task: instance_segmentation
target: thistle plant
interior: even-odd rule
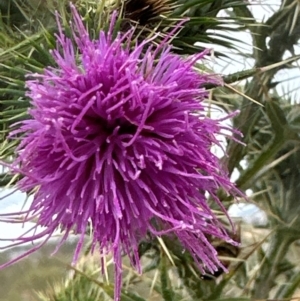
[[[91,253],[98,249],[102,257],[112,252],[115,266],[115,300],[120,300],[122,268],[122,255],[126,254],[138,272],[142,272],[138,251],[139,242],[149,233],[151,237],[170,235],[178,238],[183,248],[189,251],[201,272],[208,271],[212,273],[223,267],[207,236],[211,236],[235,244],[208,204],[206,193],[226,213],[217,195],[218,190],[222,189],[231,195],[240,194],[231,182],[218,159],[211,151],[212,145],[219,145],[217,137],[224,128],[219,121],[206,116],[204,101],[209,95],[203,86],[208,83],[223,84],[217,76],[200,73],[193,68],[194,63],[209,54],[209,50],[185,59],[173,53],[169,42],[172,36],[167,36],[161,44],[155,46],[153,37],[141,42],[134,43],[133,29],[124,33],[116,32],[116,13],[112,13],[108,30],[101,30],[97,39],[91,39],[75,7],[71,5],[71,38],[66,37],[58,15],[57,49],[51,52],[56,66],[45,68],[42,73],[26,74],[27,96],[30,100],[29,119],[23,121],[10,134],[11,139],[19,139],[20,143],[16,150],[17,156],[9,167],[15,173],[21,177],[16,187],[22,191],[29,193],[35,190],[33,201],[28,210],[1,215],[12,222],[25,215],[21,222],[35,221],[34,229],[41,226],[43,230],[39,233],[15,238],[10,247],[20,245],[43,238],[43,242],[22,255],[5,264],[1,268],[8,266],[44,245],[59,227],[63,233],[58,249],[71,233],[79,234],[79,241],[75,250],[73,263],[77,262],[88,227],[92,234]],[[105,270],[104,261],[101,269]]]
[[[34,197],[27,209],[0,215],[1,223],[16,223],[31,222],[32,231],[10,239],[11,247],[33,242],[33,246],[14,258],[8,256],[0,271],[0,283],[8,270],[24,264],[23,258],[37,251],[60,231],[56,251],[75,234],[78,246],[72,251],[73,261],[65,281],[58,281],[50,291],[39,293],[39,300],[166,300],[224,300],[289,299],[297,297],[297,287],[300,283],[298,263],[290,257],[291,250],[298,250],[299,228],[297,197],[299,190],[299,112],[294,100],[286,99],[277,93],[274,77],[278,70],[294,67],[298,56],[293,54],[293,47],[299,39],[298,4],[295,0],[283,1],[281,6],[265,23],[255,20],[251,6],[258,2],[240,0],[208,1],[180,0],[160,1],[150,0],[102,1],[82,0],[72,1],[76,8],[65,1],[9,0],[7,7],[1,3],[0,42],[0,159],[11,170],[0,175],[0,187],[8,184]],[[203,49],[201,42],[221,45],[229,49],[235,39],[234,32],[245,29],[252,35],[254,68],[227,75],[214,75],[206,61],[226,54]],[[226,207],[247,188],[250,195],[247,200],[256,203],[269,214],[267,228],[254,230],[268,235],[249,245],[248,227],[241,225],[233,232],[226,218]],[[209,115],[211,101],[226,112],[224,118],[217,120]],[[224,157],[219,160],[211,150],[217,145],[224,149]],[[238,171],[236,185],[231,180],[233,171]],[[286,61],[282,59],[286,49],[292,54]],[[233,126],[224,127],[223,120],[232,122]],[[228,85],[242,79],[248,81],[232,85]]]

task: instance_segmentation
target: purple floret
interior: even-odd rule
[[[152,236],[175,235],[186,249],[190,251],[202,270],[215,271],[222,265],[207,237],[212,236],[231,242],[230,238],[210,208],[207,199],[207,193],[222,207],[216,193],[221,188],[230,193],[237,191],[229,179],[219,160],[211,151],[212,146],[218,144],[217,136],[222,130],[221,123],[206,116],[204,101],[208,93],[202,86],[207,83],[221,83],[219,78],[193,70],[194,62],[204,57],[209,51],[187,58],[172,53],[167,39],[162,45],[157,46],[150,40],[132,45],[133,31],[113,37],[113,24],[107,32],[101,31],[98,40],[91,40],[76,10],[72,7],[74,21],[73,28],[73,39],[66,38],[59,24],[58,47],[52,54],[57,67],[47,67],[43,74],[32,74],[27,82],[28,96],[31,100],[30,119],[24,122],[14,135],[22,135],[14,167],[23,177],[17,184],[18,188],[26,192],[38,187],[29,210],[25,212],[28,220],[36,220],[36,227],[43,226],[45,230],[39,234],[17,238],[15,245],[44,238],[45,242],[59,228],[63,231],[62,244],[70,233],[79,234],[80,238],[74,257],[75,263],[83,244],[83,239],[90,226],[93,240],[92,251],[98,248],[103,255],[112,253],[115,264],[115,300],[120,300],[122,268],[121,254],[127,254],[135,267],[141,272],[138,250],[138,243],[150,232]],[[38,249],[38,245],[22,256],[4,266],[8,265]]]

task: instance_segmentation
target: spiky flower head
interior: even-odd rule
[[[66,37],[59,24],[58,47],[52,53],[57,67],[46,67],[43,74],[31,74],[27,81],[28,93],[32,106],[29,111],[31,118],[23,123],[13,135],[22,137],[13,169],[23,176],[16,186],[23,191],[29,192],[38,187],[29,210],[16,213],[11,216],[26,214],[26,221],[35,220],[36,227],[42,226],[44,230],[37,234],[22,236],[16,239],[14,245],[44,238],[43,244],[49,239],[56,229],[60,228],[64,233],[61,243],[65,241],[70,233],[79,234],[80,238],[74,256],[76,262],[88,227],[92,229],[92,251],[98,248],[103,256],[112,252],[115,265],[115,301],[120,299],[122,267],[121,256],[126,253],[135,267],[141,272],[138,250],[138,245],[148,232],[153,236],[166,235],[175,235],[186,249],[191,252],[200,269],[213,272],[221,266],[214,248],[208,240],[208,235],[232,241],[210,208],[205,196],[209,195],[221,206],[216,193],[221,187],[229,192],[235,190],[215,155],[211,151],[211,146],[218,143],[216,136],[222,128],[218,121],[207,118],[203,101],[208,95],[202,86],[208,82],[219,83],[219,78],[202,74],[193,69],[194,62],[203,57],[207,52],[185,59],[172,53],[167,39],[157,47],[149,40],[133,44],[133,30],[113,37],[115,16],[107,32],[101,31],[98,40],[91,40],[76,10],[72,5],[73,23],[72,39]],[[3,266],[10,264],[39,248],[40,244],[28,252]]]

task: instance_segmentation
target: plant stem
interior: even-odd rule
[[[269,293],[272,288],[275,284],[275,279],[278,274],[278,269],[280,264],[284,259],[292,242],[296,239],[288,234],[287,229],[279,229],[274,235],[271,239],[270,246],[266,254],[262,264],[259,270],[260,274],[256,279],[255,284],[253,290],[252,297],[256,299],[263,299],[269,297]]]

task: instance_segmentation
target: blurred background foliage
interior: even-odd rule
[[[229,112],[239,109],[241,113],[234,118],[233,124],[243,135],[244,146],[230,139],[227,144],[227,156],[222,159],[230,174],[236,173],[235,180],[238,187],[249,192],[249,201],[254,203],[268,214],[268,223],[262,227],[256,227],[237,222],[237,232],[232,236],[242,243],[238,249],[211,238],[219,253],[220,257],[229,270],[228,274],[218,272],[213,275],[200,275],[190,255],[183,250],[177,242],[164,237],[154,241],[146,240],[139,246],[145,272],[141,277],[124,264],[124,288],[122,292],[122,301],[163,300],[168,301],[183,300],[291,300],[300,299],[300,258],[299,254],[300,224],[300,102],[288,91],[284,95],[279,93],[277,88],[280,83],[275,77],[280,71],[299,67],[299,57],[294,50],[300,39],[300,4],[298,0],[282,0],[280,6],[273,10],[270,17],[262,21],[255,19],[250,6],[256,5],[258,10],[261,4],[257,1],[235,0],[133,0],[120,1],[73,0],[80,11],[92,35],[96,36],[99,28],[107,26],[109,12],[113,9],[119,9],[118,29],[124,30],[131,25],[137,26],[137,39],[161,31],[157,42],[165,36],[180,19],[190,17],[182,29],[172,41],[175,52],[185,55],[200,52],[205,44],[222,46],[228,54],[232,50],[243,58],[252,57],[254,64],[249,70],[241,70],[237,73],[224,75],[225,86],[221,87],[210,87],[214,104]],[[68,1],[50,0],[0,0],[0,159],[9,161],[13,158],[17,140],[8,140],[8,134],[14,122],[26,119],[29,102],[25,95],[24,76],[30,72],[41,72],[45,66],[54,65],[49,50],[55,47],[56,26],[54,12],[58,10],[68,33],[69,15]],[[111,300],[113,292],[111,277],[111,263],[108,258],[106,277],[102,278],[98,258],[83,254],[81,262],[75,268],[67,267],[69,271],[63,279],[50,284],[50,288],[29,297],[23,296],[23,300],[53,300],[58,301],[81,300]],[[236,43],[235,32],[250,32],[252,51],[248,54]],[[17,180],[4,172],[0,177],[0,187]],[[227,208],[234,201],[219,193]],[[215,55],[222,58],[226,53],[216,50]],[[50,279],[46,272],[45,282]]]

